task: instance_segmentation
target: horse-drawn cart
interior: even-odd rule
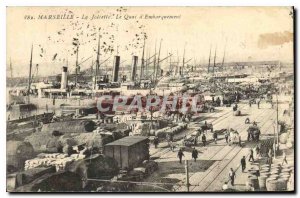
[[[248,135],[247,140],[250,141],[254,141],[258,142],[259,140],[260,133],[261,133],[259,128],[257,127],[259,126],[252,125],[254,126],[250,126],[247,131],[248,133]]]

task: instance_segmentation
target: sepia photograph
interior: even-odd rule
[[[170,6],[160,7],[140,7],[120,6],[104,7],[7,6],[6,11],[6,56],[6,95],[6,192],[147,192],[174,193],[178,192],[193,193],[272,193],[277,192],[290,193],[295,192],[295,70],[294,7],[215,7]]]

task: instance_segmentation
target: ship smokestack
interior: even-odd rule
[[[66,89],[67,87],[67,80],[68,70],[67,72],[68,69],[65,65],[62,69],[61,84],[61,89]]]
[[[113,74],[112,78],[113,82],[118,82],[119,71],[120,61],[120,56],[115,56],[114,59]]]
[[[132,60],[132,64],[131,77],[131,81],[135,81],[136,73],[137,66],[138,60],[138,56],[133,56]]]

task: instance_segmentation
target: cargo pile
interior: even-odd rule
[[[155,131],[155,136],[159,137],[160,138],[165,138],[167,135],[168,134],[172,136],[179,133],[187,128],[187,124],[185,123],[179,123],[177,126],[173,127],[166,127]]]
[[[248,170],[248,176],[247,185],[253,187],[255,191],[256,190],[265,191],[288,191],[294,189],[294,166],[286,164],[287,165],[275,164],[271,164],[271,166],[268,164],[259,165],[254,163],[254,167]]]
[[[45,153],[41,153],[36,158],[28,160],[25,161],[25,165],[24,169],[27,170],[38,167],[43,167],[54,166],[56,167],[56,171],[65,170],[65,167],[74,161],[75,161],[86,158],[85,157],[85,155],[81,154],[73,154],[69,156],[67,154],[57,153],[53,153],[49,154]]]

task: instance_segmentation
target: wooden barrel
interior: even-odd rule
[[[261,176],[269,177],[270,175],[270,173],[268,172],[264,173],[260,173],[260,177]]]
[[[291,171],[288,169],[283,169],[282,168],[281,173],[290,174]]]
[[[268,177],[266,176],[262,176],[262,175],[258,178],[259,188],[262,189],[266,189],[266,181]]]
[[[276,170],[274,169],[279,170],[282,168],[277,166],[273,166],[269,169],[272,170]]]
[[[278,174],[270,174],[269,179],[276,179],[280,176]]]
[[[270,169],[268,168],[264,168],[260,170],[260,173],[269,172],[270,172]]]
[[[276,170],[270,170],[270,173],[271,175],[276,174],[280,174],[280,171]]]
[[[281,167],[282,165],[282,163],[278,162],[273,164],[276,166],[277,166]]]
[[[279,177],[290,177],[292,175],[289,173],[281,173],[280,172]]]
[[[252,185],[254,188],[255,189],[259,189],[259,186],[258,177],[254,176],[250,176],[252,177],[248,177],[248,183]]]
[[[292,191],[295,190],[294,187],[294,177],[292,174],[288,181],[287,185],[287,189],[288,191]]]
[[[279,166],[271,166],[270,169],[281,169],[281,167]]]
[[[250,174],[257,176],[259,176],[259,170],[252,170],[251,169]]]
[[[279,176],[279,179],[282,179],[287,181],[288,183],[288,181],[290,177],[291,176],[285,175],[281,176]]]
[[[270,168],[270,165],[268,164],[264,164],[260,166],[261,170],[263,168]]]
[[[259,166],[261,165],[257,162],[254,162],[250,163],[254,166],[260,167]]]
[[[272,179],[268,178],[266,183],[266,187],[267,191],[276,191],[277,187],[277,183],[276,179]]]
[[[291,168],[292,166],[293,165],[285,164],[281,166],[283,169],[287,168]]]
[[[270,168],[272,169],[273,168],[279,168],[280,170],[281,166],[282,165],[276,164],[272,164]]]
[[[280,169],[276,168],[272,168],[271,167],[270,172],[280,172]]]
[[[288,180],[281,178],[280,177],[277,181],[277,183],[276,190],[280,191],[287,190],[287,182]]]

